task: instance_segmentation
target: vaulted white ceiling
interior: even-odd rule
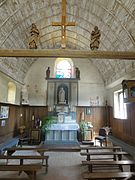
[[[66,33],[67,47],[69,49],[81,49],[90,50],[89,46],[91,33],[95,25],[101,30],[101,41],[100,45],[99,50],[110,51],[135,51],[135,0],[67,0],[66,15],[67,13],[67,21],[76,22],[76,27],[67,27]],[[61,0],[0,0],[0,49],[28,49],[28,42],[30,35],[31,24],[35,23],[40,33],[40,41],[38,45],[38,49],[57,49],[61,48],[61,27],[56,27],[52,26],[52,22],[61,21]],[[128,73],[132,73],[135,69],[135,61],[117,60],[108,60],[104,59],[100,60],[90,59],[93,63],[98,69],[105,83],[105,84],[109,84],[120,78]],[[28,70],[32,64],[37,59],[29,58],[18,59],[16,58],[0,58],[0,70],[22,82]]]

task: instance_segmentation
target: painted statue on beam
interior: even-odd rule
[[[35,23],[32,23],[31,31],[30,32],[31,36],[29,40],[29,49],[37,49],[37,44],[39,40],[39,29],[38,31],[37,27]]]
[[[94,29],[91,34],[91,39],[90,46],[91,50],[97,50],[99,47],[101,34],[100,31],[96,25],[94,28]]]

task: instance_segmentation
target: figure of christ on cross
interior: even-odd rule
[[[66,0],[62,0],[62,11],[61,22],[52,22],[52,26],[61,26],[61,46],[62,48],[66,48],[66,26],[75,26],[75,22],[66,22]]]

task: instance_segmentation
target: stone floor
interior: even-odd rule
[[[87,159],[83,156],[84,157],[80,156],[80,152],[60,152],[50,151],[45,153],[47,154],[45,155],[49,155],[49,163],[48,172],[46,175],[44,166],[37,174],[37,180],[82,180],[82,173],[86,171],[87,171],[87,167],[81,165],[81,161]],[[0,172],[0,177],[19,177],[18,174],[18,172]],[[28,177],[24,174],[26,173],[22,173],[20,177]],[[17,163],[17,161],[13,162],[11,163]],[[111,142],[109,142],[109,145],[111,145]],[[30,163],[35,163],[34,161]],[[31,153],[33,152],[28,152]],[[37,161],[36,162],[37,164]],[[110,170],[111,172],[111,169]]]
[[[128,144],[113,136],[109,136],[108,139],[110,141],[115,145],[117,145],[121,146],[123,150],[129,153],[132,157],[131,158],[135,160],[135,146],[131,145]]]

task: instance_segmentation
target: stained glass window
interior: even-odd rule
[[[71,78],[72,76],[72,67],[69,61],[65,60],[62,60],[58,62],[56,66],[56,78]]]

